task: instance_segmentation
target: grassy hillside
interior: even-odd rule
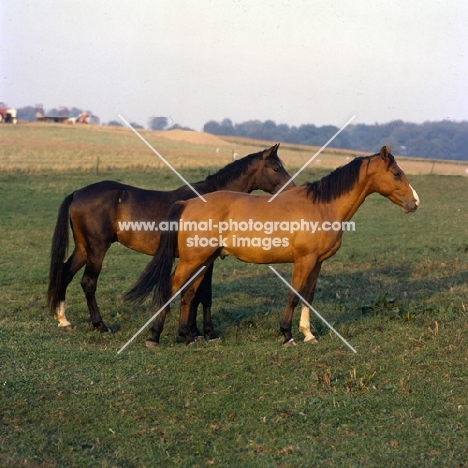
[[[19,170],[25,172],[51,170],[61,172],[77,169],[96,171],[117,168],[161,168],[165,165],[129,128],[37,123],[25,123],[16,126],[4,125],[0,128],[2,143],[0,150],[0,171],[7,172]],[[140,130],[139,132],[154,148],[176,168],[193,167],[210,167],[219,168],[230,162],[236,152],[241,157],[272,145],[278,142],[251,140],[243,138],[226,137],[222,138],[209,134],[178,130],[165,132],[160,132]],[[468,175],[468,164],[460,162],[419,160],[414,158],[399,158],[400,164],[408,174],[443,174]],[[281,157],[289,169],[298,168],[312,158],[320,148],[300,145],[282,144],[280,148]],[[317,156],[311,164],[311,168],[333,168],[344,164],[351,158],[364,153],[332,148],[327,148]],[[374,148],[377,153],[381,148]]]

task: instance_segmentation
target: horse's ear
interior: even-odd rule
[[[391,146],[383,146],[380,152],[380,155],[383,160],[386,161],[391,152]]]
[[[273,157],[277,155],[277,151],[280,144],[279,143],[275,145],[267,150],[264,151],[263,155],[263,159],[265,160],[271,157]]]

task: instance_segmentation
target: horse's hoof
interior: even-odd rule
[[[100,324],[93,324],[95,330],[99,330],[100,334],[107,333],[110,335],[114,334],[113,333],[111,329],[104,324],[102,323]]]
[[[193,337],[191,336],[190,338],[186,338],[186,345],[189,346],[199,346],[206,342],[203,336],[199,337]]]
[[[283,345],[284,347],[297,346],[297,344],[294,339],[295,338],[292,338],[288,341],[283,343]]]
[[[219,336],[215,336],[217,337],[209,338],[206,340],[210,343],[217,343],[221,342],[221,337]]]
[[[145,343],[147,348],[155,348],[159,347],[159,343],[150,339],[147,339]]]
[[[214,332],[209,332],[205,333],[206,339],[209,341],[214,341],[214,342],[220,339],[220,335],[213,331]]]
[[[60,323],[59,322],[58,327],[68,331],[72,330],[72,326],[70,322],[63,322],[65,323]]]
[[[318,343],[318,340],[314,337],[310,337],[312,338],[304,338],[304,343],[307,343],[314,344]]]

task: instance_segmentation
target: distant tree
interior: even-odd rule
[[[223,135],[235,135],[244,137],[248,138],[259,139],[263,139],[264,130],[263,123],[259,120],[251,120],[238,124],[236,124],[233,130],[230,130],[230,126],[233,126],[229,119],[225,119],[222,128],[226,131],[231,133],[223,133]]]
[[[137,123],[133,122],[130,123],[130,124],[133,128],[138,129],[142,129],[145,128],[141,125]]]
[[[17,117],[19,120],[34,121],[36,120],[36,108],[31,106],[21,108],[17,109],[18,112]]]
[[[150,117],[148,121],[148,125],[151,130],[165,130],[168,126],[168,118],[166,117],[156,117],[152,116],[154,117]]]
[[[277,135],[276,139],[279,141],[286,141],[286,139],[290,131],[290,129],[288,125],[286,124],[279,124],[277,127]]]
[[[122,127],[123,126],[121,122],[114,120],[112,120],[107,123],[108,126]]]
[[[76,117],[82,113],[84,111],[81,109],[76,107],[72,107],[69,111],[70,118],[71,117]],[[85,111],[90,115],[91,115],[91,112],[89,111]]]
[[[221,129],[223,133],[221,134],[225,135],[230,136],[235,136],[236,134],[236,130],[231,120],[227,118],[225,118],[221,123]]]
[[[204,132],[216,135],[220,135],[222,134],[220,130],[220,125],[218,122],[211,120],[204,125],[203,130]]]

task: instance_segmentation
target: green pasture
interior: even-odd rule
[[[173,308],[158,350],[145,348],[145,331],[120,356],[116,353],[152,315],[146,306],[133,311],[120,299],[150,259],[115,244],[108,253],[98,287],[98,300],[104,320],[115,332],[111,337],[92,330],[78,275],[68,289],[67,315],[74,326],[72,331],[61,330],[45,310],[50,242],[58,208],[65,195],[80,187],[105,178],[150,188],[167,189],[182,185],[169,170],[152,168],[146,171],[129,168],[109,171],[12,172],[0,174],[0,456],[1,467],[315,467],[436,467],[467,466],[468,427],[468,178],[444,176],[409,176],[422,201],[419,211],[405,215],[400,208],[376,194],[369,197],[355,216],[356,232],[345,233],[341,250],[323,265],[314,305],[358,351],[355,355],[317,319],[313,319],[319,344],[303,344],[298,329],[299,309],[293,324],[298,347],[283,348],[278,327],[288,290],[266,266],[245,265],[231,258],[215,262],[213,319],[223,338],[221,343],[186,347],[177,337],[177,303]],[[187,180],[199,180],[218,168],[183,169]],[[311,170],[301,175],[303,180],[323,177],[324,171]],[[291,265],[279,265],[278,270],[289,280]]]

